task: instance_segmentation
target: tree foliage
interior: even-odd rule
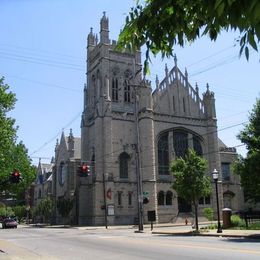
[[[136,6],[131,8],[131,10],[126,18],[126,23],[119,37],[118,48],[126,47],[131,50],[137,49],[146,44],[146,50],[145,70],[148,63],[150,52],[155,55],[161,52],[162,57],[167,56],[168,57],[173,55],[173,49],[174,45],[184,46],[185,43],[194,41],[202,36],[207,36],[214,42],[222,31],[228,31],[233,30],[239,32],[240,56],[243,52],[248,60],[249,56],[249,46],[257,51],[260,38],[260,4],[259,0],[146,0],[137,2]]]
[[[24,192],[28,189],[32,182],[35,178],[35,168],[31,165],[31,161],[28,155],[27,149],[22,142],[17,143],[17,134],[16,136],[17,128],[15,125],[15,120],[7,115],[8,113],[13,110],[15,105],[16,99],[15,94],[10,91],[10,87],[4,83],[4,78],[0,78],[0,143],[0,190],[10,192],[15,195],[16,199],[21,200],[24,196]],[[13,184],[9,182],[10,175],[15,169],[19,171],[22,177],[22,181],[17,184]]]
[[[174,181],[172,186],[174,190],[175,189],[179,196],[186,200],[191,202],[194,207],[195,211],[195,222],[196,230],[198,230],[198,215],[197,211],[198,203],[200,198],[208,196],[211,192],[211,185],[209,176],[205,174],[207,166],[207,163],[205,159],[197,155],[194,150],[190,149],[187,154],[185,158],[179,158],[172,163],[171,168],[174,177]]]
[[[6,176],[6,171],[10,169],[7,167],[11,164],[9,163],[11,155],[10,147],[12,147],[16,140],[16,130],[17,130],[14,125],[15,124],[15,120],[9,117],[8,116],[8,112],[10,112],[14,107],[16,100],[15,94],[9,91],[9,86],[6,84],[4,84],[4,78],[0,78],[0,132],[1,136],[0,141],[0,176],[3,181],[3,178],[5,174]]]
[[[234,172],[239,174],[241,178],[241,183],[244,188],[245,199],[249,201],[255,202],[260,201],[260,99],[257,99],[256,103],[253,108],[253,109],[249,116],[249,123],[245,125],[244,130],[242,130],[238,136],[241,142],[245,144],[248,150],[247,156],[244,159],[241,155],[237,161],[234,165]]]

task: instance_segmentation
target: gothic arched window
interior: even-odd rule
[[[158,194],[158,205],[164,205],[164,202],[165,196],[163,191],[160,191]]]
[[[113,77],[112,82],[112,101],[118,101],[118,79],[115,77]]]
[[[119,170],[120,174],[119,174],[121,179],[127,179],[128,177],[128,166],[130,158],[130,156],[125,152],[124,152],[120,154],[119,159],[119,165],[120,169]]]
[[[184,132],[173,132],[173,141],[174,151],[177,158],[180,157],[184,158],[187,152],[188,148],[188,134]]]
[[[166,196],[166,205],[172,205],[173,195],[174,194],[170,191],[167,191]]]
[[[193,148],[197,154],[197,155],[202,156],[203,153],[201,144],[200,140],[197,136],[193,136]]]
[[[124,101],[126,102],[130,102],[130,85],[128,80],[125,80],[124,85]]]
[[[158,143],[158,165],[159,175],[169,175],[169,156],[168,139],[168,133],[162,135],[159,140]]]

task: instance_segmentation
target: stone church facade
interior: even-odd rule
[[[133,224],[138,216],[139,204],[145,195],[149,199],[149,203],[141,205],[145,222],[147,222],[147,211],[155,210],[157,222],[170,222],[177,218],[179,213],[192,210],[189,204],[182,199],[170,186],[174,180],[169,170],[170,161],[186,154],[188,148],[192,148],[209,162],[207,172],[210,176],[214,168],[221,173],[224,161],[227,170],[236,157],[236,150],[228,149],[218,138],[214,93],[207,87],[201,98],[198,86],[192,87],[188,80],[188,73],[179,70],[176,57],[174,57],[175,65],[172,69],[165,68],[165,77],[161,82],[157,78],[154,90],[150,82],[144,79],[141,74],[141,55],[139,51],[132,53],[115,50],[116,42],[109,39],[109,21],[105,14],[100,21],[100,41],[91,29],[87,41],[87,77],[84,89],[84,107],[81,124],[81,161],[91,165],[91,174],[85,178],[80,178],[78,217],[78,223],[90,225],[117,224]],[[223,205],[223,188],[226,195],[225,203],[235,210],[242,209],[242,194],[239,181],[232,182],[231,178],[227,178],[224,184],[219,186],[220,209]],[[199,208],[201,214],[203,207],[212,207],[216,213],[216,199],[214,185],[212,182],[213,191],[210,198],[201,198]]]

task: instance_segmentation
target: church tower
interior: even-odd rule
[[[81,121],[82,161],[91,165],[91,172],[89,177],[80,179],[79,223],[80,224],[101,225],[105,223],[112,224],[132,224],[138,216],[137,171],[136,157],[138,144],[137,132],[152,131],[150,127],[142,127],[142,121],[149,121],[146,116],[150,117],[151,103],[151,87],[148,82],[141,80],[141,54],[139,50],[135,53],[116,51],[116,41],[109,40],[109,20],[104,12],[100,22],[100,33],[98,38],[91,29],[87,39],[87,77],[84,89],[84,108]],[[140,118],[140,130],[136,126],[136,122]]]

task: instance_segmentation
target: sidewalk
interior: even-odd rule
[[[242,230],[228,229],[224,229],[223,228],[222,233],[217,233],[217,230],[215,229],[200,230],[200,232],[196,234],[195,230],[185,226],[184,226],[177,229],[174,227],[156,227],[152,232],[152,234],[170,235],[175,236],[211,236],[220,237],[241,238],[241,237],[245,238],[260,239],[260,230]]]
[[[191,225],[176,224],[168,223],[163,224],[153,224],[153,231],[150,224],[145,224],[142,232],[146,233],[151,232],[151,234],[156,234],[178,236],[204,236],[227,237],[242,237],[247,238],[260,239],[260,230],[245,230],[223,229],[221,233],[217,233],[216,229],[199,230],[201,231],[197,234],[194,229],[192,229]],[[32,224],[28,225],[18,225],[22,228],[24,227],[41,228],[75,228],[81,230],[102,230],[102,229],[106,230],[105,226],[81,226],[59,225]],[[138,226],[134,225],[108,225],[107,230],[117,230],[124,229],[133,230],[134,232],[138,232]],[[201,222],[198,227],[207,226],[213,222]]]

